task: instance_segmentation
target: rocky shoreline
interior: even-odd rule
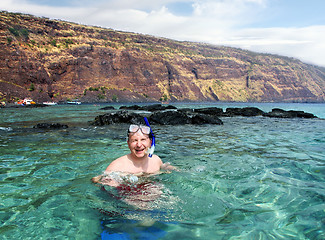
[[[247,117],[260,116],[274,118],[318,118],[311,113],[307,113],[303,111],[299,111],[291,110],[287,111],[279,108],[275,108],[270,112],[265,112],[255,107],[233,108],[227,108],[225,112],[222,108],[215,107],[201,108],[196,109],[188,108],[182,108],[178,109],[177,107],[171,105],[153,104],[154,105],[141,106],[137,105],[129,106],[121,106],[119,110],[99,115],[89,124],[99,126],[121,123],[131,123],[144,124],[143,117],[147,117],[152,124],[169,125],[196,124],[196,125],[209,124],[223,125],[223,121],[219,117],[233,117],[240,116]],[[102,108],[102,110],[117,110],[113,107],[110,106]]]
[[[318,117],[311,113],[293,110],[284,110],[276,107],[269,112],[265,112],[256,107],[242,107],[244,108],[230,107],[225,109],[217,107],[191,108],[178,108],[172,105],[155,104],[140,106],[141,105],[122,106],[117,109],[112,106],[107,106],[100,109],[109,112],[96,116],[94,120],[89,122],[90,125],[97,126],[126,123],[124,124],[145,124],[144,117],[147,117],[151,124],[166,125],[181,125],[188,124],[201,125],[206,124],[223,125],[223,121],[219,118],[232,117],[256,117],[256,116],[272,118],[294,118],[313,119]],[[37,129],[50,130],[57,129],[65,129],[69,127],[68,125],[57,123],[46,123],[39,123],[32,128]],[[21,108],[25,107],[29,108],[42,107],[48,107],[43,104],[35,104],[33,105],[22,106],[16,105],[7,106],[4,108]]]

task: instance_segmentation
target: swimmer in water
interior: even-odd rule
[[[148,126],[131,124],[128,130],[128,134],[127,143],[130,150],[130,153],[119,158],[113,161],[106,169],[103,175],[100,175],[92,178],[92,182],[116,187],[120,185],[119,179],[123,179],[127,176],[130,176],[130,174],[136,177],[139,176],[157,174],[161,170],[172,170],[176,169],[168,163],[163,163],[159,156],[153,154],[152,148],[154,148],[154,143],[155,139],[152,131],[146,118],[145,120]],[[118,177],[112,177],[112,172],[114,176],[119,173]]]

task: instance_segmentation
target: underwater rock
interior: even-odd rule
[[[102,110],[114,110],[116,109],[112,106],[106,106],[102,108],[99,109]]]
[[[200,125],[205,124],[210,124],[223,125],[223,124],[222,120],[217,117],[212,115],[200,114],[193,114],[191,118],[191,123],[194,124]]]
[[[64,129],[68,128],[68,125],[57,123],[40,123],[36,125],[32,128],[43,129]]]
[[[292,110],[286,111],[282,109],[277,108],[273,108],[271,112],[267,113],[265,113],[262,115],[266,117],[279,118],[316,118],[318,117],[310,113],[307,113],[303,111],[298,111]]]

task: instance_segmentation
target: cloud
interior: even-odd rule
[[[62,3],[56,6],[43,4],[37,4],[37,0],[1,0],[0,8],[8,11],[21,12],[89,25],[100,26],[120,30],[146,34],[178,40],[195,41],[223,45],[232,46],[265,53],[274,53],[298,58],[304,61],[325,66],[325,59],[321,56],[325,56],[325,43],[323,43],[325,26],[312,26],[301,28],[264,28],[257,25],[273,14],[268,12],[270,0],[149,0],[97,0],[96,2],[88,0],[70,1],[65,7]],[[177,7],[187,6],[186,13],[177,11]]]
[[[311,27],[295,28],[264,28],[242,29],[241,31],[233,33],[221,43],[230,46],[234,46],[258,52],[271,53],[292,57],[294,57],[309,63],[325,66],[325,60],[323,57],[325,53],[325,45],[322,39],[325,39],[325,26],[309,26]]]

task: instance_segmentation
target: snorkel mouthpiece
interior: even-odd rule
[[[145,117],[144,118],[145,122],[148,127],[150,128],[150,132],[152,136],[152,143],[150,149],[148,151],[148,156],[151,157],[152,157],[155,149],[155,138],[152,130],[149,123],[148,119]]]

